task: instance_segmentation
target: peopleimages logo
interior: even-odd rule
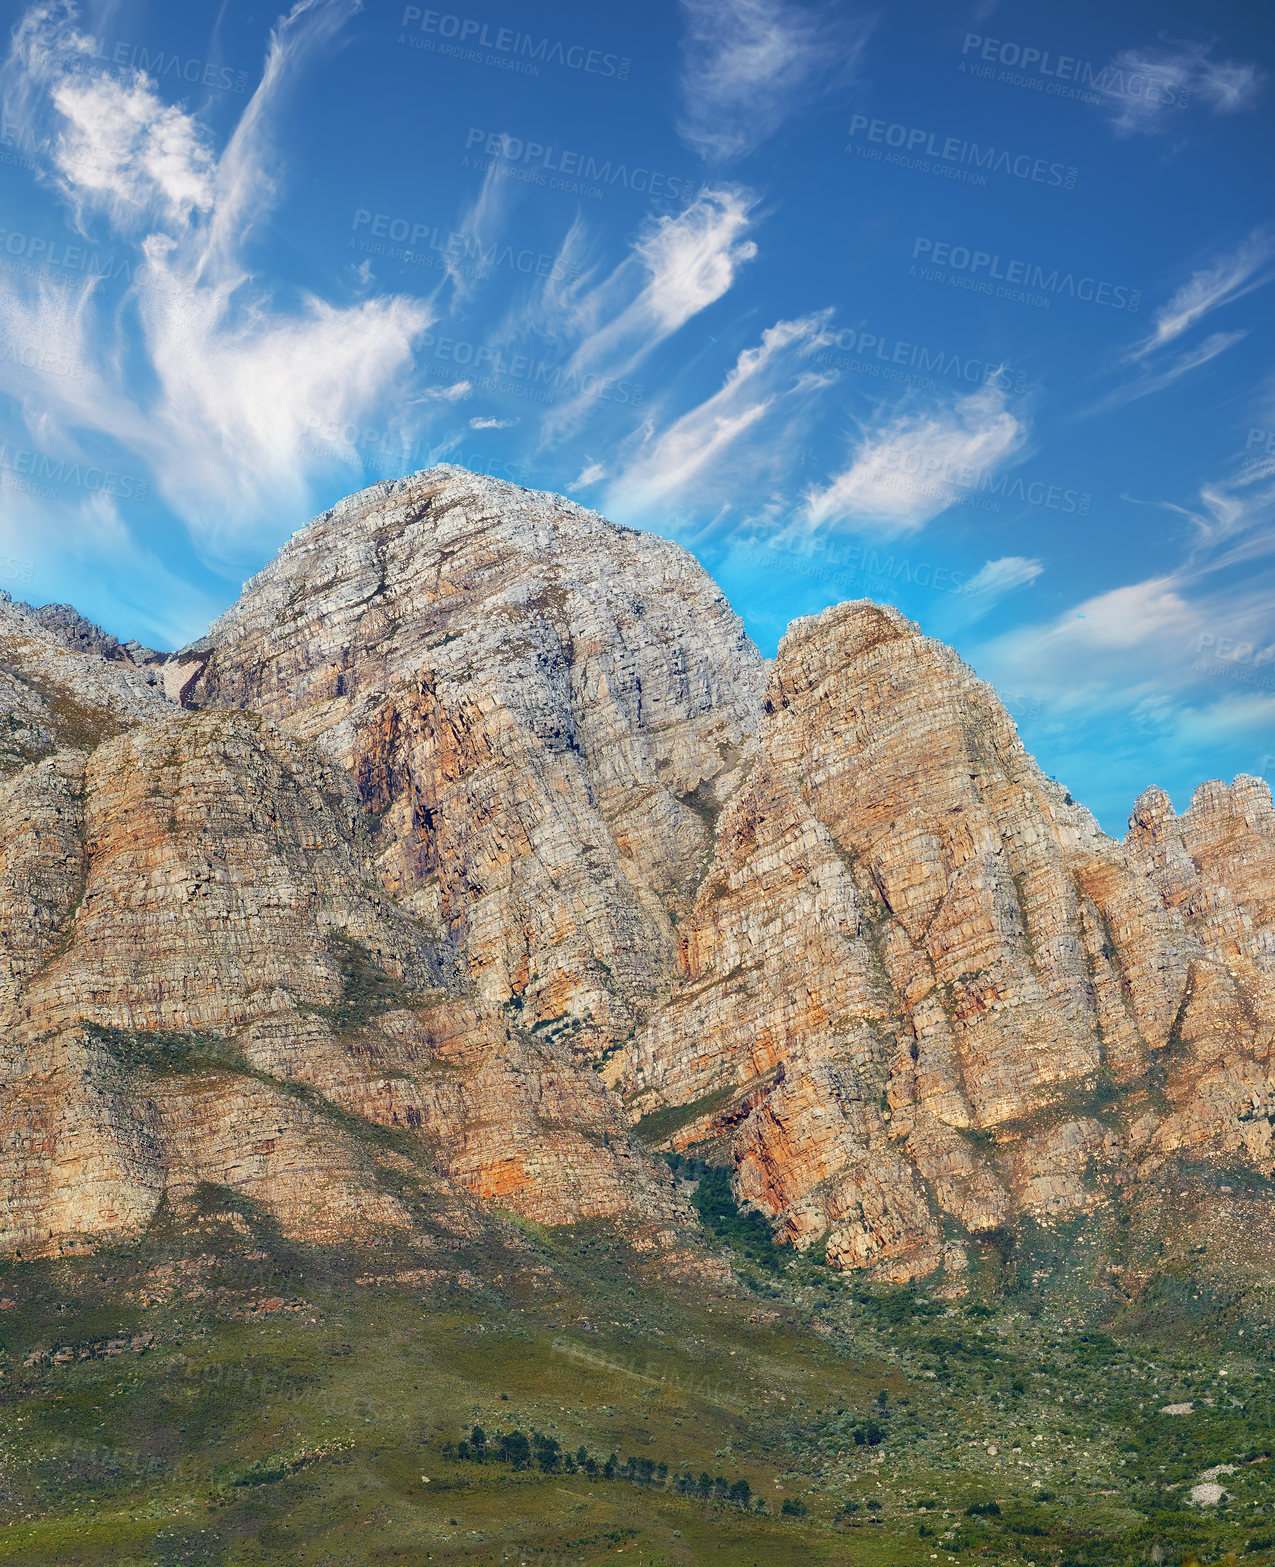
[[[1194,653],[1208,653],[1213,658],[1220,658],[1234,664],[1249,664],[1254,669],[1261,669],[1263,664],[1275,663],[1275,642],[1267,642],[1266,646],[1260,647],[1254,642],[1238,642],[1231,636],[1218,636],[1213,632],[1202,632],[1195,639]]]
[[[0,380],[7,366],[46,375],[64,376],[76,379],[85,379],[89,373],[87,369],[68,355],[47,344],[37,347],[29,344],[17,343],[7,338],[0,338]]]
[[[631,167],[608,159],[602,164],[592,155],[498,132],[470,127],[465,140],[466,153],[479,147],[485,156],[509,167],[530,182],[565,191],[569,194],[587,194],[590,186],[599,189],[616,185],[657,199],[690,200],[697,188],[693,179],[665,174],[640,166]]]
[[[888,448],[879,455],[876,482],[881,486],[987,511],[999,512],[1001,500],[1015,501],[1082,517],[1090,514],[1092,495],[1047,482],[996,472],[991,469],[954,463],[920,451]]]
[[[42,165],[36,155],[47,151],[47,141],[38,141],[27,126],[4,122],[0,127],[0,163],[34,171]]]
[[[0,229],[0,267],[22,276],[55,278],[64,273],[84,274],[99,282],[122,282],[134,288],[164,295],[172,299],[194,297],[194,293],[173,285],[171,280],[162,274],[154,276],[149,260],[109,253],[104,255],[94,248],[44,236]]]
[[[0,443],[0,472],[37,484],[43,480],[69,485],[127,500],[145,500],[149,490],[149,483],[146,479],[63,460],[55,460],[41,453],[25,448],[12,448]]]
[[[124,41],[84,35],[73,29],[53,27],[43,29],[44,41],[65,51],[72,59],[72,70],[83,72],[94,66],[121,73],[143,72],[159,81],[168,81],[239,94],[247,93],[248,74],[215,62],[208,62],[195,57],[184,57],[162,49],[153,51],[146,46]]]
[[[782,548],[772,540],[740,551],[738,558],[746,563],[784,571],[843,589],[858,589],[868,593],[884,594],[900,583],[956,594],[966,593],[967,575],[957,570],[927,562],[895,557],[892,553],[883,559],[878,550],[862,546],[848,546],[815,534],[792,548]]]
[[[933,379],[921,381],[919,377],[940,377],[957,379],[973,385],[993,385],[1007,392],[1024,392],[1030,383],[1024,371],[1010,369],[1001,362],[993,362],[947,349],[914,343],[852,328],[838,331],[828,350],[815,355],[815,362],[821,366],[921,385],[923,389],[937,390],[938,382]]]
[[[929,159],[938,160],[941,168],[952,165],[946,172],[954,175],[959,168],[1004,174],[1027,181],[1069,190],[1075,189],[1078,173],[1076,167],[1025,154],[1013,154],[1006,150],[919,128],[856,114],[850,124],[848,133],[853,142],[844,150],[863,154],[871,144],[896,149],[896,157],[882,157],[882,162],[896,162],[905,167],[923,167]],[[862,143],[853,141],[864,132]]]
[[[1142,70],[1126,70],[1110,64],[1096,69],[1092,62],[1013,42],[966,33],[962,49],[962,58],[958,69],[980,77],[996,77],[995,66],[1011,68],[1000,71],[998,79],[1031,86],[1050,95],[1081,98],[1098,103],[1102,96],[1142,97],[1155,104],[1170,107],[1186,107],[1192,98],[1189,86]],[[1013,67],[1023,74],[1015,78]]]
[[[465,55],[481,61],[480,51],[487,50],[510,56],[509,67],[516,68],[518,62],[527,62],[537,73],[540,64],[557,64],[569,69],[619,80],[628,79],[632,62],[630,58],[505,28],[493,29],[489,23],[408,5],[404,10],[400,26],[406,29],[414,23],[423,46],[445,52],[432,42],[434,38],[453,43],[456,49],[473,52]]]
[[[473,236],[386,214],[357,209],[351,226],[355,235],[365,228],[372,239],[393,241],[401,248],[395,249],[363,243],[358,247],[369,254],[381,254],[410,263],[428,259],[427,253],[432,251],[451,262],[472,264],[480,275],[490,275],[500,268],[558,281],[569,280],[580,272],[578,266],[566,267],[552,254],[495,242],[486,248]]]
[[[1275,660],[1275,642],[1262,645],[1211,632],[1202,632],[1195,640],[1192,650],[1198,655],[1191,667],[1192,672],[1245,685],[1260,691],[1275,691],[1275,672],[1268,668]]]
[[[1140,307],[1141,291],[1055,268],[1047,269],[1038,263],[1003,258],[998,254],[919,236],[914,241],[912,261],[924,260],[929,266],[911,267],[908,273],[934,281],[948,281],[984,294],[1032,304],[1049,303],[1056,297],[1068,297],[1118,310],[1136,312]]]
[[[447,366],[455,366],[469,372],[465,377],[475,388],[544,403],[571,396],[586,396],[637,407],[646,393],[643,384],[605,378],[589,372],[580,373],[562,362],[538,360],[527,354],[507,354],[503,347],[479,344],[425,332],[420,340],[422,348],[441,364],[421,367],[425,374],[445,375]]]

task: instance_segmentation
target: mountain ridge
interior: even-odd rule
[[[730,1168],[736,1199],[764,1215],[779,1240],[888,1280],[946,1272],[957,1289],[974,1250],[1024,1222],[1051,1224],[1153,1191],[1185,1157],[1271,1173],[1275,1020],[1275,813],[1260,779],[1202,783],[1180,817],[1154,787],[1140,795],[1122,844],[1039,770],[991,687],[894,609],[861,600],[792,622],[773,661],[763,660],[717,586],[680,545],[610,523],[570,501],[445,466],[361,490],[301,528],[202,638],[165,658],[97,632],[67,607],[0,606],[0,666],[37,742],[12,757],[0,867],[7,963],[4,1245],[55,1247],[145,1223],[154,1201],[209,1180],[249,1188],[299,1234],[378,1226],[421,1235],[430,1206],[481,1224],[491,1203],[549,1224],[604,1217],[696,1270],[707,1266],[687,1203],[652,1150],[705,1151]],[[152,1067],[159,1035],[185,1038],[157,1095]],[[22,1120],[44,1127],[41,1160],[22,1154]],[[95,1218],[83,1232],[34,1219],[57,1210]],[[87,1170],[69,1145],[77,1117],[94,1149]],[[304,1188],[317,1137],[329,1156],[317,1186]]]

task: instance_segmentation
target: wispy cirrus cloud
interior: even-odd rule
[[[1020,587],[1030,585],[1041,575],[1044,569],[1042,562],[1037,559],[1020,556],[1007,556],[988,561],[964,586],[962,592],[973,598],[985,598],[991,602]]]
[[[851,79],[870,30],[871,20],[847,9],[798,5],[791,0],[682,0],[685,35],[681,79],[683,108],[677,129],[687,144],[708,161],[720,164],[742,157],[773,135],[789,115]]]
[[[1275,273],[1275,235],[1267,228],[1250,233],[1239,245],[1196,268],[1154,314],[1151,331],[1122,352],[1115,362],[1115,369],[1135,371],[1133,377],[1081,411],[1080,418],[1104,412],[1163,391],[1220,356],[1248,337],[1247,327],[1214,332],[1191,346],[1171,353],[1172,346],[1215,312],[1266,284]]]
[[[805,496],[804,515],[807,526],[838,524],[858,527],[873,526],[893,535],[915,533],[953,504],[961,491],[978,482],[979,475],[1004,463],[1019,450],[1028,436],[1025,423],[1008,408],[1005,392],[989,383],[975,392],[925,411],[894,413],[864,430],[850,464],[823,486],[810,487]]]
[[[1162,507],[1189,523],[1190,533],[1184,568],[1199,576],[1246,566],[1269,557],[1275,561],[1275,457],[1267,456],[1241,467],[1229,477],[1202,485],[1195,501],[1184,504],[1161,502]]]
[[[780,321],[763,333],[760,344],[742,351],[717,392],[662,427],[654,417],[648,420],[612,475],[605,502],[607,509],[628,516],[707,500],[719,518],[743,493],[751,490],[758,473],[783,456],[783,444],[763,439],[763,429],[772,428],[777,417],[790,417],[829,384],[829,375],[812,367],[812,356],[831,341],[830,310],[796,320]],[[594,482],[603,477],[599,464],[594,466]]]
[[[1166,127],[1173,111],[1198,100],[1215,114],[1232,114],[1247,109],[1258,100],[1265,76],[1254,62],[1214,59],[1213,45],[1197,42],[1178,42],[1165,39],[1154,45],[1121,51],[1094,85],[1119,134],[1155,134]]]
[[[521,331],[533,331],[556,344],[573,344],[566,367],[568,377],[581,384],[629,377],[659,345],[730,290],[741,267],[757,255],[757,243],[748,235],[754,221],[755,196],[738,186],[705,189],[682,211],[646,222],[623,259],[603,278],[587,271],[571,286],[549,280],[534,305],[520,315]],[[594,402],[584,393],[553,412],[544,422],[543,437],[550,446],[574,431]],[[562,255],[582,252],[586,240],[578,227],[567,236]]]
[[[1212,361],[1248,336],[1247,330],[1212,333],[1199,344],[1174,356],[1162,357],[1154,367],[1149,363],[1142,364],[1137,377],[1112,391],[1085,410],[1086,415],[1105,412],[1164,390],[1191,373]]]
[[[137,539],[117,500],[102,491],[87,493],[72,490],[55,502],[6,488],[0,511],[0,556],[23,562],[31,571],[22,581],[55,585],[58,599],[71,602],[92,618],[105,621],[115,615],[121,636],[134,636],[159,650],[180,647],[199,635],[224,604],[192,583],[188,576]],[[43,593],[22,587],[15,591],[35,603],[52,596],[46,585]]]
[[[1219,696],[1216,673],[1202,658],[1224,641],[1233,647],[1269,648],[1275,656],[1275,630],[1269,612],[1269,593],[1258,588],[1227,586],[1201,592],[1191,579],[1174,570],[1087,596],[1044,623],[1018,627],[988,641],[976,651],[976,665],[994,681],[1017,682],[1063,711],[1112,712],[1173,699],[1181,706],[1209,707]]]
[[[1081,758],[1088,743],[1111,755],[1116,714],[1124,734],[1137,737],[1127,758],[1146,783],[1149,755],[1176,773],[1186,757],[1208,769],[1219,745],[1258,752],[1275,719],[1275,460],[1270,458],[1203,486],[1192,502],[1158,504],[1185,525],[1175,541],[1177,562],[1144,577],[1088,594],[1048,619],[1006,631],[971,650],[980,672],[993,681],[1031,692],[1064,720],[1068,737],[1089,730],[1094,740],[1076,743]]]
[[[936,617],[943,627],[945,635],[951,636],[988,615],[1009,595],[1034,584],[1044,571],[1044,564],[1039,559],[1022,556],[1004,556],[987,562],[971,576],[938,612]]]
[[[121,311],[99,298],[90,280],[76,294],[42,278],[26,279],[5,302],[5,325],[15,345],[37,344],[53,322],[60,340],[87,372],[79,378],[48,376],[21,391],[21,407],[43,444],[74,452],[88,438],[112,440],[150,468],[159,493],[213,555],[253,535],[262,524],[305,511],[314,461],[305,444],[315,425],[365,425],[374,409],[390,407],[412,362],[412,344],[430,323],[430,311],[421,301],[391,295],[336,305],[305,291],[287,305],[253,277],[244,249],[280,193],[270,129],[285,95],[305,66],[358,9],[358,0],[299,0],[271,34],[262,78],[220,156],[207,129],[188,110],[168,103],[145,71],[100,71],[87,54],[73,5],[60,0],[30,9],[16,29],[2,77],[6,110],[19,103],[50,149],[49,173],[82,225],[106,225],[113,238],[133,245],[138,278]],[[142,370],[126,376],[123,366],[140,355]]]
[[[1204,317],[1270,281],[1275,250],[1275,235],[1269,230],[1260,230],[1248,236],[1235,249],[1196,269],[1154,316],[1152,333],[1133,347],[1125,358],[1130,361],[1144,359],[1185,333]]]

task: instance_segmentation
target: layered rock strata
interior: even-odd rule
[[[622,1216],[639,1237],[654,1238],[684,1217],[671,1189],[632,1143],[615,1100],[557,1044],[461,992],[456,953],[427,934],[380,889],[370,858],[366,817],[350,780],[320,754],[256,715],[233,712],[182,714],[171,709],[90,751],[62,751],[11,778],[0,801],[0,936],[6,966],[0,998],[0,1243],[29,1253],[144,1227],[162,1203],[213,1185],[254,1200],[290,1233],[313,1239],[364,1238],[389,1229],[411,1235],[457,1189],[549,1223]]]
[[[640,1034],[614,1075],[636,1115],[685,1107],[674,1145],[728,1139],[740,1195],[761,1207],[798,1246],[822,1239],[832,1261],[906,1278],[958,1257],[961,1236],[995,1233],[1024,1213],[1047,1217],[1081,1209],[1171,1154],[1195,1150],[1270,1165],[1271,1046],[1275,1027],[1275,826],[1269,788],[1254,779],[1204,787],[1179,821],[1159,791],[1140,800],[1127,845],[1115,845],[1026,754],[999,700],[955,655],[890,609],[859,602],[793,624],[771,672],[753,774],[722,811],[713,859],[679,937],[682,988]]]
[[[166,659],[102,634],[67,607],[0,604],[0,685],[10,744],[0,762],[0,1246],[45,1249],[145,1226],[163,1204],[208,1186],[233,1188],[303,1237],[410,1234],[483,1201],[546,1223],[611,1218],[641,1245],[668,1244],[689,1214],[643,1143],[706,1149],[731,1163],[737,1197],[769,1217],[779,1238],[890,1279],[961,1267],[972,1242],[1071,1218],[1191,1163],[1272,1173],[1275,1108],[1275,810],[1259,780],[1204,784],[1180,818],[1160,790],[1143,794],[1120,845],[1035,766],[990,686],[895,611],[861,601],[794,623],[768,670],[715,585],[686,552],[553,497],[441,467],[360,493],[303,529],[200,642]]]
[[[298,534],[200,643],[179,656],[186,704],[252,708],[322,748],[352,774],[377,828],[377,864],[384,888],[434,932],[456,942],[478,994],[568,1038],[579,1053],[600,1054],[624,1037],[667,991],[674,973],[674,920],[689,907],[712,841],[706,817],[727,793],[757,715],[764,665],[716,585],[680,546],[615,525],[565,500],[444,467],[356,494]]]

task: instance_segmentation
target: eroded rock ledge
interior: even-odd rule
[[[321,1238],[474,1224],[489,1203],[550,1224],[606,1217],[644,1246],[675,1246],[691,1216],[632,1123],[732,1162],[736,1189],[797,1246],[824,1245],[830,1261],[896,1279],[962,1265],[969,1239],[1090,1209],[1186,1157],[1271,1170],[1275,1017],[1275,811],[1260,780],[1203,784],[1181,818],[1158,789],[1140,797],[1121,845],[1036,768],[991,687],[895,611],[860,601],[794,623],[768,669],[718,589],[687,552],[553,497],[445,467],[360,492],[301,531],[199,643],[167,657],[108,637],[65,606],[0,605],[0,679],[9,715],[0,832],[0,1246],[44,1251],[146,1226],[163,1202],[212,1183],[248,1194],[293,1233]]]

